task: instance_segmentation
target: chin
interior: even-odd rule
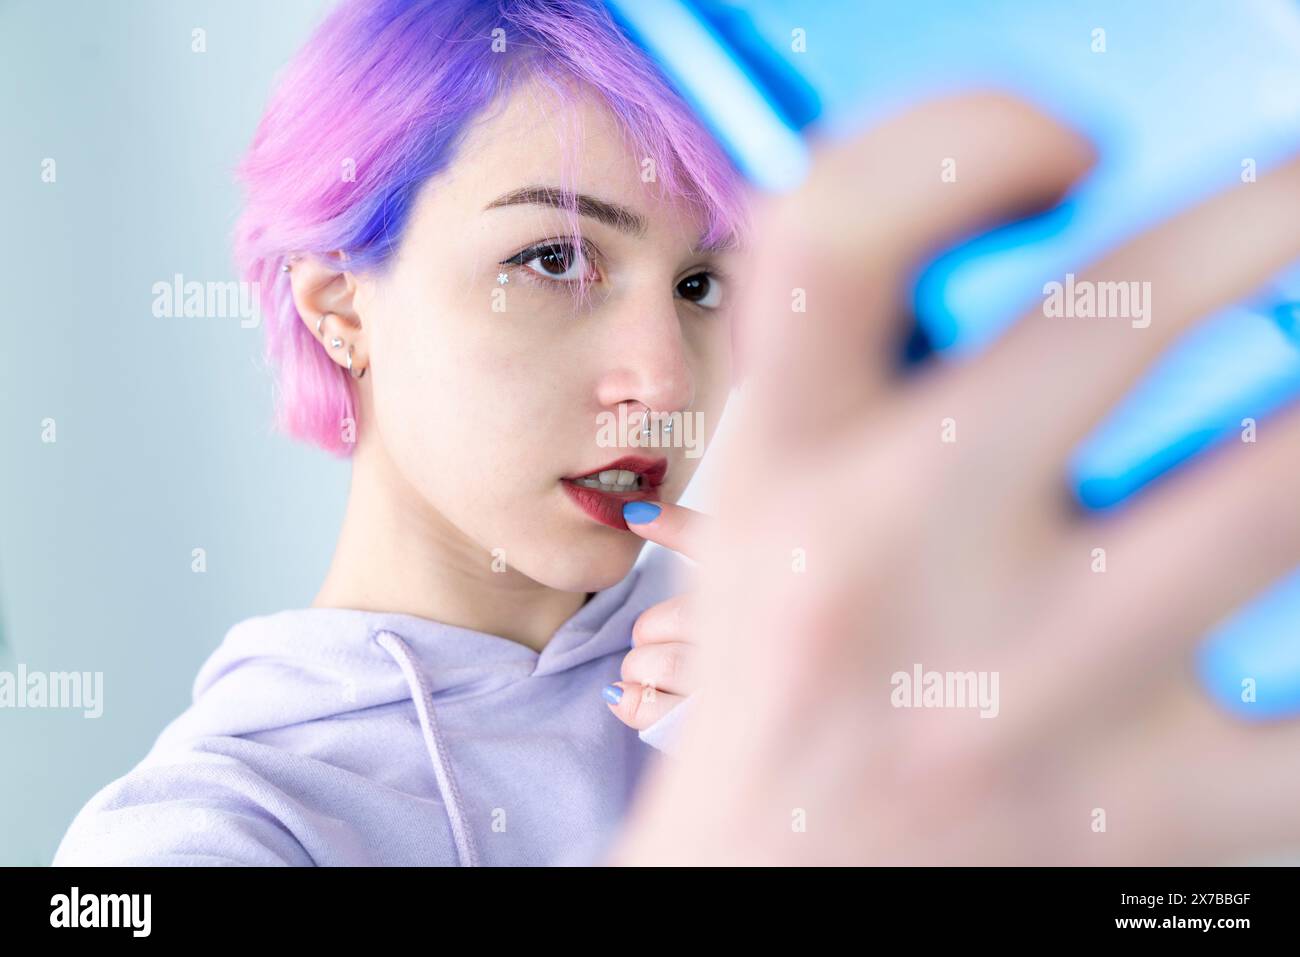
[[[630,532],[594,527],[591,532],[557,547],[551,556],[532,578],[548,587],[571,592],[597,592],[616,585],[630,572],[646,542]]]

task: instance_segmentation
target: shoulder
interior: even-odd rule
[[[151,754],[131,771],[98,791],[76,816],[56,851],[53,866],[134,866],[223,865],[270,866],[309,865],[314,863],[287,823],[285,797],[235,754],[227,753],[214,738],[209,747],[200,741],[185,750],[162,755]]]

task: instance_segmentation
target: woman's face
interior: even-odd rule
[[[369,373],[360,383],[363,409],[382,454],[418,506],[481,551],[485,568],[495,560],[546,586],[573,591],[597,591],[625,577],[643,542],[621,524],[621,499],[677,500],[694,472],[725,402],[730,376],[728,253],[699,250],[705,223],[682,205],[663,203],[643,176],[648,168],[626,143],[614,117],[592,97],[558,117],[553,98],[537,85],[523,85],[471,128],[450,168],[423,186],[394,261],[383,275],[358,277],[354,301]],[[629,456],[642,458],[636,489],[613,493],[583,489],[573,481]],[[646,407],[658,413],[679,412],[672,431],[640,435]],[[562,206],[576,207],[581,249],[572,244],[574,217]],[[590,281],[583,301],[575,293],[584,273]]]

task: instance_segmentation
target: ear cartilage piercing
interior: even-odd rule
[[[316,325],[316,331],[318,336],[322,334],[322,324],[328,313],[322,313],[318,318]]]
[[[353,370],[353,346],[349,346],[347,356],[347,369],[350,375],[355,379],[360,379],[365,376],[366,369],[363,369],[358,373]]]
[[[335,337],[331,339],[331,348],[338,349],[343,345],[343,341],[340,337]]]

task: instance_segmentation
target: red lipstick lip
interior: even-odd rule
[[[597,469],[562,479],[561,483],[572,501],[589,517],[603,525],[622,530],[629,530],[622,513],[623,505],[629,501],[659,501],[658,487],[664,480],[667,469],[667,460],[663,458],[655,459],[639,456],[625,456]],[[574,484],[574,479],[587,477],[608,469],[619,469],[636,472],[644,477],[644,487],[623,492],[608,492]]]
[[[668,467],[667,458],[652,458],[634,455],[628,455],[586,472],[565,477],[565,481],[592,476],[604,470],[623,470],[635,472],[643,476],[645,485],[651,489],[663,484]]]
[[[614,493],[576,485],[569,479],[563,479],[561,483],[565,491],[578,507],[592,519],[604,525],[621,530],[629,530],[622,512],[624,504],[629,501],[659,501],[659,496],[656,488],[636,489],[625,492]]]

